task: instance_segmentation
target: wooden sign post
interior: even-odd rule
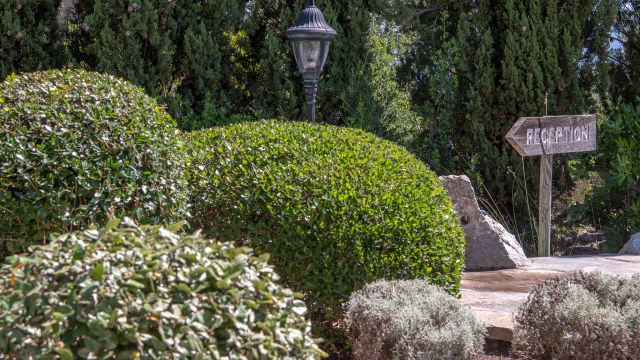
[[[596,150],[597,130],[596,115],[571,115],[565,116],[522,117],[515,123],[506,136],[507,140],[521,156],[541,156],[540,177],[539,212],[538,256],[550,256],[551,214],[552,200],[551,196],[552,182],[552,171],[553,155],[567,153],[591,151]]]

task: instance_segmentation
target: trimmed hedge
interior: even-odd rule
[[[189,165],[195,226],[225,239],[243,239],[245,243],[272,254],[274,263],[289,286],[306,294],[311,306],[317,305],[336,316],[340,313],[339,305],[354,291],[370,281],[382,278],[427,278],[453,294],[458,292],[463,263],[464,240],[462,231],[447,194],[435,174],[403,148],[362,131],[331,126],[271,121],[262,121],[217,128],[185,134],[185,143],[189,144]]]
[[[110,76],[79,71],[55,70],[10,77],[0,85],[0,217],[0,257],[8,253],[14,253],[31,244],[45,242],[50,234],[68,232],[94,222],[99,223],[105,221],[109,215],[119,217],[130,216],[145,224],[183,216],[186,197],[175,124],[168,114],[141,90],[127,82]]]
[[[530,293],[526,303],[522,305],[516,317],[513,346],[515,354],[528,359],[575,359],[588,360],[611,359],[638,359],[640,355],[640,274],[627,278],[595,272],[577,272],[567,276],[560,276],[549,279],[539,285]]]
[[[177,234],[181,224],[169,226],[138,226],[126,217],[121,227],[115,219],[99,230],[91,229],[58,236],[48,245],[38,246],[32,254],[8,257],[0,270],[0,351],[9,359],[69,359],[78,358],[108,359],[203,359],[207,358],[252,359],[285,358],[311,359],[324,356],[310,335],[310,322],[305,319],[306,307],[297,295],[277,284],[277,276],[267,262],[268,256],[255,257],[250,249],[203,238],[197,234]]]
[[[364,360],[446,359],[455,360],[470,359],[481,351],[484,343],[485,326],[475,318],[472,312],[443,290],[422,280],[396,281],[386,281],[382,280],[369,284],[351,295],[347,308],[346,319],[355,360]]]

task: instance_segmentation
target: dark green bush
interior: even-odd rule
[[[380,281],[369,284],[351,295],[348,305],[346,317],[355,359],[370,360],[388,360],[429,359],[456,360],[469,359],[481,351],[484,340],[484,325],[474,317],[473,313],[462,305],[454,298],[441,289],[422,280],[410,280],[408,281]]]
[[[608,230],[607,248],[611,251],[618,251],[629,238],[630,234],[640,232],[640,97],[635,105],[625,105],[611,116],[608,120],[602,123],[599,129],[598,150],[595,160],[595,170],[603,175],[604,182],[590,193],[586,200],[585,205],[580,207],[583,214],[598,226]]]
[[[276,284],[277,276],[267,261],[268,256],[255,257],[250,249],[203,238],[197,234],[177,234],[181,224],[169,226],[138,226],[126,217],[121,227],[118,220],[113,220],[99,230],[91,229],[58,236],[50,244],[37,247],[31,255],[9,256],[0,270],[0,350],[9,359],[55,359],[87,358],[100,359],[208,359],[225,357],[230,359],[315,358],[323,355],[310,335],[310,323],[305,319],[306,305],[292,291]]]
[[[330,126],[270,121],[234,125],[186,134],[184,142],[190,144],[190,182],[193,186],[194,223],[210,234],[216,234],[225,239],[242,239],[252,246],[271,253],[275,264],[289,286],[306,294],[312,305],[319,305],[325,310],[339,310],[338,304],[367,282],[382,278],[427,278],[452,293],[457,293],[463,266],[464,243],[463,234],[447,194],[437,178],[425,165],[399,146],[362,131]]]
[[[538,285],[530,294],[525,304],[520,308],[516,318],[513,347],[517,355],[529,359],[575,359],[588,360],[611,359],[640,359],[640,275],[624,278],[606,274],[577,272],[567,276],[561,276],[550,279]]]
[[[61,0],[1,0],[0,5],[0,81],[13,72],[33,71],[63,65],[66,59],[62,42],[62,33],[57,21],[58,8]]]
[[[0,257],[7,253],[14,253],[29,244],[45,242],[50,233],[71,231],[93,222],[103,222],[109,215],[134,217],[141,222],[154,222],[178,216],[183,210],[186,198],[177,141],[174,136],[177,130],[170,116],[141,90],[124,81],[109,76],[77,71],[64,70],[32,73],[10,78],[0,85],[0,219]]]
[[[120,76],[145,89],[148,94],[166,103],[173,117],[183,127],[187,121],[190,126],[202,127],[197,120],[198,116],[211,112],[211,107],[218,113],[225,114],[233,103],[235,112],[241,110],[244,95],[228,82],[235,73],[228,43],[234,28],[242,23],[244,12],[243,1],[236,0],[194,1],[190,0],[164,1],[84,0],[75,4],[78,20],[82,25],[74,35],[78,43],[73,45],[78,61],[82,61],[94,70]]]

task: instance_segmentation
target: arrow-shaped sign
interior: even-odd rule
[[[518,119],[506,136],[507,141],[512,145],[521,156],[534,156],[541,155],[540,174],[538,252],[538,256],[550,256],[551,244],[551,217],[552,199],[551,195],[553,154],[579,152],[596,150],[597,132],[596,115],[570,115],[564,116],[524,117]]]
[[[597,130],[596,115],[570,115],[566,116],[521,117],[513,126],[506,136],[507,140],[521,156],[531,156],[590,151],[596,150]]]

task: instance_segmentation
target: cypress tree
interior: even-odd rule
[[[13,73],[58,67],[65,63],[65,55],[61,39],[61,33],[57,18],[57,11],[61,0],[3,0],[0,4],[0,80],[4,79],[7,75]]]
[[[250,40],[249,50],[253,59],[252,63],[256,64],[249,78],[249,92],[252,112],[262,118],[282,116],[295,119],[307,112],[301,111],[304,103],[301,81],[297,76],[298,70],[294,60],[290,43],[284,34],[287,28],[292,26],[298,13],[303,7],[301,1],[278,1],[256,0],[248,23],[245,27]]]
[[[374,9],[373,3],[363,0],[331,0],[322,2],[322,9],[329,24],[336,29],[338,35],[333,42],[329,61],[326,66],[324,80],[320,82],[318,93],[319,108],[322,114],[321,119],[329,123],[342,124],[346,118],[355,113],[358,105],[349,100],[359,97],[353,91],[352,84],[355,76],[365,76],[367,64],[362,60],[367,58],[368,50],[369,27],[371,22],[371,13]],[[372,92],[365,87],[361,87],[364,94]]]
[[[210,113],[223,112],[233,106],[224,90],[229,88],[228,77],[224,75],[224,64],[231,55],[223,51],[231,49],[226,45],[236,26],[241,23],[244,13],[243,2],[235,0],[217,0],[204,2],[192,0],[183,0],[160,2],[148,0],[131,1],[117,0],[94,0],[89,2],[83,2],[77,7],[78,20],[82,27],[76,41],[77,60],[94,70],[121,76],[145,88],[150,95],[160,98],[168,104],[170,113],[185,127],[199,127],[200,117],[206,108]]]
[[[418,154],[423,150],[424,145],[422,138],[427,125],[422,117],[414,111],[409,93],[404,89],[400,87],[397,81],[397,59],[407,48],[410,41],[410,37],[400,32],[395,23],[376,15],[372,20],[368,34],[367,51],[361,60],[365,66],[356,73],[351,74],[348,88],[342,93],[348,96],[342,100],[341,106],[348,111],[346,117],[342,119],[344,125],[363,129],[400,144]]]
[[[306,0],[257,0],[253,1],[223,0],[206,1],[182,0],[159,2],[148,0],[90,0],[78,2],[74,9],[75,18],[67,34],[66,43],[75,65],[123,77],[145,88],[148,93],[166,103],[170,112],[183,128],[191,129],[223,122],[232,112],[261,117],[284,117],[301,120],[306,113],[301,78],[296,66],[289,41],[283,33],[294,23]],[[372,12],[381,12],[383,8],[380,1],[354,0],[347,1],[327,0],[319,3],[329,23],[338,30],[339,35],[333,43],[324,75],[319,87],[318,106],[320,121],[343,125],[367,109],[375,78],[370,65],[373,58],[369,43]],[[366,128],[373,129],[378,125],[362,124]]]
[[[628,104],[634,103],[640,88],[640,1],[636,0],[620,0],[617,18],[612,35],[612,39],[615,43],[615,47],[612,54],[614,86],[612,91],[613,99]]]
[[[511,231],[533,237],[530,209],[534,209],[537,189],[537,161],[521,159],[503,138],[518,117],[544,115],[547,107],[549,114],[572,114],[593,111],[599,100],[606,95],[606,79],[589,76],[601,66],[594,59],[607,60],[597,55],[605,44],[616,6],[613,2],[540,0],[526,1],[505,0],[499,2],[480,0],[469,9],[441,7],[438,11],[440,15],[451,10],[451,21],[456,24],[447,27],[456,41],[452,43],[445,37],[438,39],[420,33],[421,41],[440,48],[449,43],[455,46],[454,75],[456,79],[455,104],[448,115],[436,114],[432,121],[452,130],[450,142],[451,156],[435,166],[446,167],[449,172],[465,172],[473,178],[483,198],[492,199],[494,209],[503,210],[513,221]],[[434,69],[434,60],[422,55],[423,66],[416,72],[418,83],[414,88],[418,92],[443,85]],[[439,99],[424,97],[424,93],[413,96],[428,114],[433,114],[432,109],[437,107]],[[563,166],[566,157],[557,157],[555,167]],[[416,66],[409,57],[405,62]],[[553,190],[564,190],[556,185]]]

